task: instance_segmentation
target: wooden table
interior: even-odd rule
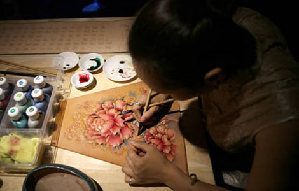
[[[123,191],[128,190],[170,190],[168,187],[158,187],[153,188],[149,187],[131,187],[124,182],[124,175],[121,170],[121,167],[116,165],[66,150],[52,147],[54,157],[52,162],[68,165],[79,169],[94,179],[100,184],[104,191],[115,191],[119,190]],[[215,184],[209,154],[205,149],[198,148],[192,145],[185,139],[189,174],[190,173],[196,173],[199,179],[204,182]],[[109,80],[102,72],[95,75],[96,79],[100,82],[92,90],[85,92],[80,91],[70,86],[70,78],[73,73],[81,69],[77,69],[70,72],[65,72],[63,76],[63,81],[61,84],[64,95],[69,98],[87,94],[119,86],[125,85],[128,83],[116,83]],[[49,71],[56,71],[52,63],[53,57],[57,54],[29,54],[27,55],[0,55],[0,59],[3,60],[16,63],[30,66]],[[13,175],[1,175],[0,177],[4,183],[0,191],[20,191],[26,174]],[[13,68],[0,65],[0,70],[14,71]],[[110,53],[101,53],[106,59],[114,55]],[[181,102],[181,107],[186,107],[186,102]],[[140,81],[137,77],[137,79],[129,83],[134,83]]]

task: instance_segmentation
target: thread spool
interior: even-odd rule
[[[44,96],[43,92],[40,88],[36,88],[32,91],[31,95],[35,102],[39,102],[44,100]]]
[[[30,106],[28,109],[27,107],[26,114],[29,118],[27,124],[28,127],[31,128],[35,128],[39,127],[40,123],[40,119],[39,121],[40,115],[37,107],[33,106]]]
[[[34,79],[35,88],[40,88],[41,89],[45,87],[46,85],[46,83],[43,76],[36,76]]]
[[[17,104],[21,106],[25,105],[27,101],[25,94],[26,93],[21,92],[17,92],[14,96],[14,99]]]
[[[4,100],[5,99],[5,95],[3,90],[4,89],[0,88],[0,101]]]
[[[11,119],[15,121],[19,120],[20,119],[22,115],[18,108],[17,107],[13,107],[9,109],[8,114]]]
[[[17,86],[18,90],[24,92],[28,90],[29,88],[29,87],[28,83],[26,79],[21,79],[17,81]]]
[[[4,91],[4,89],[8,89],[9,85],[6,78],[4,77],[0,77],[0,86]]]

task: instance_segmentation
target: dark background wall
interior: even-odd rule
[[[136,10],[137,10],[148,0],[97,0],[101,6],[98,12],[90,13],[83,13],[82,8],[94,2],[94,0],[0,0],[0,19],[33,19],[56,18],[67,18],[90,17],[105,17],[114,16],[119,17],[131,16],[135,15]]]
[[[94,2],[94,0],[0,0],[0,20],[17,19],[35,19],[58,18],[69,18],[92,17],[121,17],[134,16],[136,13],[148,0],[98,0],[101,6],[98,11],[91,13],[82,13],[82,8]],[[298,21],[296,1],[288,0],[280,1],[282,0],[231,0],[236,2],[237,4],[255,9],[271,19],[281,30],[285,37],[294,56],[298,59],[298,40],[297,36],[299,31],[297,30]]]

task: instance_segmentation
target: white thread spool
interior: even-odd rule
[[[29,86],[28,87],[28,83],[26,79],[21,79],[17,81],[17,86],[18,90],[23,92],[28,90]]]
[[[36,76],[34,79],[35,88],[44,88],[46,85],[46,83],[43,76]]]
[[[44,95],[42,90],[38,88],[36,88],[32,91],[31,95],[34,100],[34,101],[39,102],[43,100],[44,100]]]
[[[26,104],[27,100],[25,96],[25,93],[21,92],[17,92],[14,96],[14,98],[15,102],[19,105],[21,105],[21,106]]]
[[[16,121],[19,120],[22,115],[18,108],[17,107],[13,107],[9,109],[8,114],[11,119]]]
[[[28,107],[26,110],[26,114],[29,118],[33,120],[37,120],[38,119],[40,115],[39,116],[39,112],[37,108],[38,107],[32,106]]]
[[[0,88],[0,101],[5,99],[5,94],[2,88]]]
[[[6,78],[4,77],[0,77],[0,86],[2,89],[6,89],[10,86],[9,85]]]

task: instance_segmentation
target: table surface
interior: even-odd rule
[[[124,191],[129,190],[171,190],[166,187],[157,187],[153,188],[149,187],[131,187],[124,182],[124,175],[121,170],[122,167],[83,155],[59,148],[52,147],[55,156],[52,162],[68,165],[76,168],[82,171],[97,181],[105,191],[115,191],[120,190]],[[194,146],[185,139],[187,160],[189,173],[196,173],[199,179],[204,182],[215,184],[209,153],[206,149],[199,148]],[[90,91],[81,91],[76,89],[70,85],[70,78],[73,73],[80,70],[78,67],[77,69],[63,73],[63,82],[61,83],[63,94],[70,98],[91,93],[102,90],[129,84],[127,83],[117,83],[110,80],[101,72],[95,74],[95,77],[99,83]],[[53,72],[57,72],[52,63],[53,59],[56,54],[31,54],[29,55],[0,55],[0,59],[7,61]],[[17,191],[21,190],[24,179],[27,174],[20,174],[14,175],[1,175],[0,177],[4,183],[0,191],[10,191],[12,190]],[[16,71],[16,69],[10,66],[0,65],[0,70],[9,71]],[[101,53],[106,60],[117,53],[112,54],[110,53]],[[180,106],[183,108],[187,106],[188,101],[186,102],[180,102]],[[140,81],[138,78],[128,83],[134,83]],[[87,19],[78,19],[83,22]],[[18,72],[22,72],[19,69]]]

